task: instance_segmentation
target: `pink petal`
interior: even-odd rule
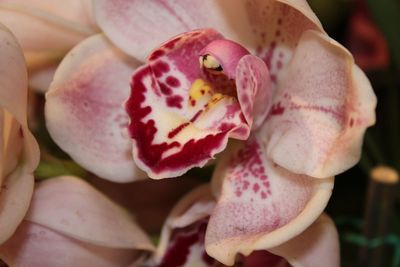
[[[337,231],[333,222],[327,215],[323,214],[313,224],[302,233],[294,238],[283,244],[270,250],[272,252],[283,257],[291,263],[294,267],[301,266],[317,266],[336,267],[340,266],[340,258],[339,239]]]
[[[0,21],[10,28],[15,35],[25,51],[36,51],[49,49],[65,52],[81,40],[96,31],[96,27],[91,14],[90,0],[80,0],[64,1],[59,3],[49,0],[35,0],[31,1],[17,0],[0,0]]]
[[[1,186],[0,199],[0,238],[0,244],[4,243],[7,239],[11,237],[23,219],[28,209],[30,201],[32,196],[34,183],[34,178],[32,174],[26,174],[22,173],[21,168],[17,168],[11,175],[5,178]]]
[[[98,191],[82,180],[78,178],[65,176],[51,179],[42,182],[37,185],[30,209],[25,220],[41,225],[75,239],[101,246],[116,248],[149,250],[153,250],[153,247],[145,233],[136,225],[131,215],[111,201]]]
[[[253,129],[257,129],[264,121],[270,108],[272,99],[272,88],[268,70],[264,63],[257,57],[248,55],[244,57],[240,60],[236,70],[236,83],[238,98],[241,108],[246,119],[249,124],[254,122]]]
[[[267,145],[268,156],[277,164],[293,172],[320,178],[328,177],[339,173],[351,167],[359,160],[363,135],[367,127],[375,123],[375,114],[376,98],[366,77],[354,64],[350,54],[341,46],[325,35],[312,31],[308,31],[303,35],[287,70],[278,82],[278,88],[274,97],[272,109],[263,129],[264,141]]]
[[[220,1],[209,0],[197,1],[165,1],[161,0],[151,1],[145,1],[102,0],[94,2],[94,8],[95,16],[100,27],[111,40],[116,45],[124,51],[140,60],[144,61],[149,52],[165,40],[180,33],[196,29],[210,27],[224,33],[225,36],[244,44],[248,43],[252,38],[252,34],[249,28],[243,1],[226,0]]]
[[[33,177],[31,174],[38,164],[39,158],[39,153],[38,146],[33,136],[30,132],[27,125],[27,75],[24,58],[21,50],[16,40],[10,32],[0,24],[0,116],[1,130],[0,134],[2,155],[0,163],[1,176],[0,179],[0,244],[4,242],[13,233],[25,214],[28,208],[33,189]]]
[[[150,177],[157,179],[182,175],[189,169],[195,167],[201,167],[217,153],[224,149],[229,136],[241,139],[247,138],[250,129],[245,122],[237,100],[231,96],[212,91],[199,93],[203,86],[197,86],[199,82],[204,83],[203,74],[198,62],[201,49],[214,40],[222,37],[214,31],[205,29],[191,32],[178,36],[167,42],[149,56],[150,64],[141,68],[134,73],[131,85],[132,89],[130,97],[126,104],[126,109],[131,119],[129,128],[133,143],[133,156],[139,167],[147,172]],[[214,99],[217,94],[221,97]]]
[[[0,247],[0,257],[10,266],[35,266],[48,267],[57,266],[61,267],[74,266],[79,267],[94,266],[99,267],[126,266],[134,260],[137,255],[133,250],[121,249],[100,246],[82,242],[66,236],[41,225],[24,221],[18,229],[14,236]]]
[[[333,178],[325,179],[316,179],[303,175],[299,175],[286,170],[272,163],[268,158],[263,148],[263,144],[259,136],[253,136],[244,144],[237,144],[231,147],[232,151],[220,161],[214,174],[214,179],[223,179],[223,187],[216,207],[210,219],[206,236],[206,251],[210,256],[227,265],[233,265],[236,253],[241,253],[246,256],[255,250],[271,248],[280,244],[299,234],[311,224],[321,213],[325,207],[330,197],[333,184]]]
[[[134,165],[131,154],[131,143],[127,131],[128,117],[124,111],[122,104],[129,94],[129,78],[133,70],[138,66],[137,62],[129,58],[111,45],[103,35],[97,35],[87,39],[72,50],[63,61],[56,72],[54,79],[46,96],[46,121],[48,129],[55,142],[77,162],[87,169],[101,177],[118,182],[126,182],[141,179],[145,175]]]
[[[305,0],[284,0],[276,1],[252,0],[247,6],[247,12],[250,19],[250,23],[256,39],[255,46],[256,55],[262,58],[267,65],[270,72],[272,81],[275,83],[280,73],[285,67],[292,57],[293,51],[297,44],[303,32],[310,29],[323,31],[322,26],[317,18],[310,8]]]

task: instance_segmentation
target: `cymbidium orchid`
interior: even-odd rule
[[[51,178],[39,183],[35,189],[30,209],[24,220],[12,237],[0,247],[0,258],[10,266],[102,266],[106,267],[115,266],[139,266],[145,255],[155,250],[144,232],[138,227],[130,214],[107,198],[80,178],[69,176]]]
[[[320,216],[330,196],[333,185],[333,176],[353,166],[359,159],[363,135],[367,127],[374,123],[376,99],[369,82],[346,49],[328,37],[315,15],[304,0],[204,1],[116,1],[103,0],[95,2],[94,9],[98,25],[107,37],[100,35],[89,38],[73,49],[63,61],[47,94],[46,111],[47,126],[54,140],[79,163],[99,176],[120,181],[128,181],[138,177],[139,168],[155,179],[179,176],[194,167],[202,167],[220,152],[224,151],[217,164],[213,182],[218,202],[210,217],[205,236],[205,245],[208,255],[227,265],[233,264],[237,254],[249,255],[253,251],[277,247],[303,232]],[[228,138],[237,139],[228,145]],[[132,89],[129,97],[129,81]]]
[[[26,1],[20,0],[0,0],[0,22],[7,26],[13,32],[23,49],[27,63],[29,72],[29,83],[31,88],[43,91],[47,90],[56,68],[58,64],[66,53],[74,46],[82,40],[98,31],[97,27],[92,15],[91,0],[76,0],[56,2],[58,1],[40,0]]]
[[[216,203],[208,185],[204,185],[194,190],[185,196],[174,208],[167,219],[164,225],[159,245],[156,253],[147,264],[147,266],[169,267],[170,266],[221,266],[225,266],[207,255],[204,244],[204,238],[208,220]],[[279,246],[272,248],[267,251],[262,248],[246,256],[242,255],[238,255],[235,259],[235,266],[255,267],[264,266],[272,267],[285,266],[329,266],[334,267],[339,266],[339,247],[338,234],[332,221],[327,215],[323,214],[307,229],[299,235],[285,243]]]
[[[28,209],[33,190],[34,182],[33,171],[37,166],[39,159],[39,152],[37,143],[28,128],[27,121],[27,72],[24,58],[21,49],[12,33],[0,23],[0,128],[0,245],[11,236],[25,215]]]

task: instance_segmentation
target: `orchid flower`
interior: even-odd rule
[[[18,0],[0,0],[0,22],[7,26],[13,32],[23,49],[28,66],[30,87],[39,90],[43,91],[47,89],[53,76],[55,70],[62,57],[74,46],[82,40],[98,31],[97,27],[92,15],[91,0],[54,1],[48,0],[34,0],[30,1]]]
[[[99,176],[117,181],[129,181],[137,177],[140,169],[155,179],[179,176],[194,167],[202,167],[221,152],[214,174],[213,185],[217,201],[209,220],[205,237],[205,245],[207,254],[225,265],[233,265],[237,253],[247,256],[253,251],[277,247],[303,232],[320,216],[330,197],[335,175],[348,169],[359,160],[363,134],[368,126],[374,123],[376,98],[364,73],[356,66],[350,53],[326,34],[317,18],[304,0],[224,1],[118,1],[101,0],[95,2],[94,9],[97,22],[104,34],[91,37],[74,48],[63,61],[47,94],[46,119],[49,132],[58,145],[79,163]],[[127,99],[124,110],[121,105]]]
[[[80,178],[66,176],[49,179],[39,183],[35,189],[32,204],[26,217],[15,233],[7,242],[0,246],[0,258],[11,266],[129,266],[137,266],[146,252],[151,253],[154,249],[146,234],[137,226],[131,215],[111,201]]]
[[[160,242],[156,253],[148,264],[148,266],[156,266],[160,267],[175,266],[211,266],[215,267],[224,265],[208,256],[205,250],[204,242],[208,219],[215,207],[216,201],[211,193],[209,185],[204,185],[194,190],[185,196],[175,207],[170,214],[165,223],[163,228]],[[266,250],[261,247],[247,256],[241,255],[235,258],[236,263],[240,262],[240,266],[250,267],[267,266],[271,267],[286,266],[326,266],[332,267],[339,266],[339,245],[338,234],[332,221],[328,216],[323,214],[308,228],[303,232],[294,238],[279,246]]]
[[[138,176],[129,152],[131,144],[130,135],[133,142],[133,157],[136,164],[152,178],[179,176],[194,166],[202,166],[225,148],[229,137],[247,141],[250,134],[263,136],[264,147],[271,161],[295,173],[325,178],[346,170],[358,161],[363,134],[367,126],[373,124],[376,99],[365,76],[353,62],[351,55],[341,46],[326,35],[318,20],[304,1],[208,1],[165,4],[161,1],[95,1],[94,10],[98,24],[112,44],[102,35],[91,37],[80,44],[67,56],[58,70],[47,97],[46,116],[48,128],[54,140],[79,163],[99,176],[126,181]],[[127,81],[134,70],[145,60],[148,55],[148,63],[133,74],[131,98],[127,103],[127,112],[130,116],[129,134],[127,130],[128,118],[120,106],[129,96]],[[182,35],[156,48],[157,44],[181,32],[200,27],[212,27],[226,36],[212,30],[201,30]],[[216,74],[213,66],[222,70]],[[126,54],[119,51],[113,44],[122,49]],[[202,67],[198,62],[202,56]],[[202,92],[208,91],[203,97]]]
[[[33,190],[34,182],[33,172],[39,161],[39,152],[37,143],[28,128],[27,121],[27,71],[22,51],[15,38],[10,31],[0,24],[0,128],[0,208],[0,245],[12,235],[25,215],[28,209]]]

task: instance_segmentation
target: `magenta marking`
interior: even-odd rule
[[[165,54],[165,51],[161,49],[159,49],[155,51],[149,56],[149,60],[152,60],[153,61],[159,58]]]
[[[171,88],[166,85],[162,83],[159,83],[160,91],[165,95],[171,95],[172,93],[172,92]]]
[[[148,90],[144,82],[145,78],[151,77],[154,81],[156,79],[152,75],[152,68],[145,66],[138,69],[133,75],[131,85],[131,94],[126,104],[126,110],[130,118],[130,124],[128,128],[130,135],[135,141],[135,145],[137,149],[137,158],[147,166],[155,173],[161,173],[165,171],[183,169],[188,169],[201,163],[209,159],[214,155],[214,151],[222,145],[229,132],[222,132],[215,134],[210,134],[198,140],[190,140],[184,144],[175,141],[171,143],[165,142],[157,144],[153,143],[156,134],[158,130],[154,120],[149,120],[145,123],[144,118],[153,112],[151,106],[144,106]],[[163,159],[163,153],[175,147],[180,147],[179,151]]]
[[[339,110],[343,110],[342,109],[338,107],[334,109],[334,108],[329,107],[325,107],[316,105],[302,105],[291,102],[290,105],[290,109],[293,110],[299,109],[303,109],[321,112],[332,115],[336,120],[340,122],[343,121],[344,117],[344,114]]]
[[[281,102],[280,102],[273,104],[270,111],[270,115],[282,115],[284,113],[285,109],[285,108],[281,106]]]
[[[172,237],[172,239],[161,262],[157,267],[176,267],[183,266],[187,263],[189,255],[193,246],[199,245],[203,251],[201,254],[201,260],[209,266],[213,266],[217,263],[215,260],[206,254],[204,247],[205,231],[206,233],[207,222],[203,220],[195,224],[188,227],[182,229],[178,229],[176,233]]]
[[[170,69],[169,65],[165,62],[161,61],[158,61],[158,62],[152,65],[151,68],[153,72],[156,77],[161,77],[163,74],[164,73],[168,72]]]
[[[173,96],[167,97],[166,101],[168,106],[171,107],[173,107],[181,109],[182,107],[183,98],[181,96],[177,95]]]
[[[166,79],[166,83],[171,86],[174,87],[176,87],[180,86],[180,81],[176,78],[172,76],[168,76]]]
[[[352,117],[349,122],[349,126],[352,127],[354,126],[354,120]]]
[[[188,123],[184,123],[180,125],[171,131],[169,132],[168,137],[168,138],[172,138],[174,137],[185,128],[191,123],[186,122]]]
[[[197,111],[195,115],[191,118],[190,122],[195,122],[200,115],[201,115],[204,110],[203,109],[198,111]]]
[[[179,37],[175,38],[171,40],[162,46],[169,50],[172,50],[176,45],[182,38],[183,37]]]
[[[273,56],[276,48],[276,44],[277,45],[275,41],[271,42],[271,43],[270,47],[267,52],[267,53],[263,59],[269,69],[271,69],[271,65]]]
[[[241,197],[245,191],[251,188],[253,194],[258,195],[261,199],[265,199],[271,194],[270,185],[269,183],[266,183],[267,177],[261,156],[262,151],[259,145],[256,140],[250,140],[243,148],[238,151],[231,161],[228,169],[229,173],[228,176],[232,183],[235,188],[234,192],[237,197]]]

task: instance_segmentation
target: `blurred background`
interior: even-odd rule
[[[334,192],[328,207],[327,211],[334,219],[337,225],[341,239],[342,257],[342,266],[400,266],[400,190],[398,186],[398,174],[400,170],[400,38],[400,0],[307,0],[317,14],[329,35],[344,45],[353,53],[356,63],[365,71],[371,82],[378,99],[377,116],[377,124],[367,130],[361,161],[357,166],[337,177]],[[379,165],[389,167],[376,169]]]

